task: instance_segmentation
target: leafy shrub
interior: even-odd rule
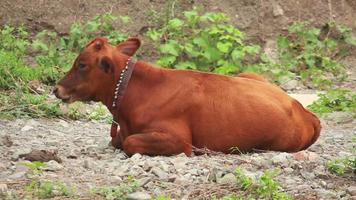
[[[318,95],[320,98],[312,104],[307,107],[313,111],[313,112],[320,113],[320,114],[333,112],[338,111],[355,113],[356,111],[356,93],[348,89],[332,89],[327,92],[327,93]]]
[[[236,170],[237,184],[240,188],[242,192],[235,194],[226,195],[220,199],[223,200],[231,200],[260,199],[283,200],[288,200],[293,198],[289,195],[280,191],[280,184],[276,181],[272,179],[277,175],[277,171],[266,171],[259,179],[255,181],[250,177],[245,174],[242,169],[238,167]]]
[[[229,20],[223,13],[214,13],[210,12],[200,15],[196,9],[193,10],[183,12],[183,18],[173,18],[168,21],[167,25],[159,29],[152,29],[147,34],[157,45],[159,50],[160,58],[157,62],[161,66],[178,68],[179,69],[194,69],[219,73],[224,74],[231,74],[243,70],[245,59],[247,55],[254,55],[259,52],[260,47],[256,45],[248,45],[244,43],[245,34],[232,25],[228,24]]]
[[[342,176],[347,172],[351,172],[352,173],[356,172],[356,158],[355,156],[351,156],[349,157],[339,158],[328,162],[327,165],[328,170],[333,173],[337,175]]]
[[[58,196],[69,196],[73,195],[74,191],[72,188],[70,188],[65,184],[61,182],[45,181],[40,181],[36,179],[26,186],[25,190],[28,196],[35,197],[42,199],[46,199],[51,198]]]
[[[21,27],[16,29],[9,26],[5,26],[0,32],[0,88],[7,89],[13,88],[12,89],[16,88],[18,80],[25,82],[36,78],[36,71],[33,69],[26,66],[22,59],[26,53],[29,44],[28,39],[28,33]]]
[[[137,182],[133,177],[129,176],[126,181],[122,183],[118,186],[114,187],[104,187],[94,190],[94,192],[102,196],[107,200],[118,200],[125,199],[126,195],[127,195],[136,191],[138,187],[138,183]]]
[[[84,46],[86,44],[95,37],[100,36],[105,36],[109,38],[109,42],[116,44],[126,39],[127,35],[121,31],[115,29],[114,24],[119,18],[122,23],[128,23],[130,19],[126,16],[115,16],[110,13],[97,14],[92,20],[91,20],[84,24],[75,22],[71,27],[68,36],[59,37],[56,32],[51,32],[46,30],[41,32],[36,35],[36,39],[32,42],[32,47],[40,52],[40,54],[36,56],[36,60],[42,71],[44,76],[41,80],[47,83],[52,84],[62,76],[63,76],[63,72],[68,70],[79,52]]]
[[[307,22],[296,22],[288,28],[289,33],[285,36],[280,36],[277,41],[278,47],[279,57],[276,63],[265,58],[262,58],[262,65],[258,65],[258,67],[266,68],[266,65],[272,69],[275,77],[285,76],[289,78],[293,78],[296,76],[300,76],[305,83],[310,82],[319,87],[327,88],[332,84],[334,80],[341,80],[345,79],[346,75],[343,65],[338,61],[343,57],[347,55],[347,50],[352,46],[356,45],[356,38],[351,34],[351,30],[334,24],[327,24],[328,28],[323,30],[315,28],[309,26]],[[329,37],[330,31],[335,29],[338,30],[340,37]]]
[[[61,115],[61,113],[58,100],[54,101],[49,100],[47,94],[35,94],[31,93],[26,90],[21,88],[17,88],[14,92],[4,92],[0,94],[0,117],[4,118],[23,117],[35,118],[42,117],[57,117]]]

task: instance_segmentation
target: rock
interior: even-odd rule
[[[273,61],[276,61],[278,58],[278,52],[277,48],[278,49],[276,40],[273,40],[269,39],[268,41],[267,39],[264,47],[264,52],[265,54],[268,58],[269,59]]]
[[[144,192],[133,192],[135,193],[128,194],[126,198],[128,200],[150,200],[151,198],[151,197],[148,193]]]
[[[318,193],[318,197],[322,199],[337,199],[336,193],[330,190],[320,189],[316,189],[314,190]]]
[[[62,162],[61,158],[59,158],[56,151],[40,150],[33,150],[29,153],[27,153],[19,155],[19,157],[32,162],[32,161],[36,161],[47,162],[51,160],[54,160],[60,163]]]
[[[319,155],[313,152],[303,151],[301,151],[293,154],[293,158],[298,161],[314,161],[318,159]]]
[[[4,194],[7,193],[8,189],[7,184],[5,184],[1,183],[0,186],[0,194]]]
[[[340,124],[345,123],[352,122],[354,120],[353,115],[352,113],[342,112],[334,112],[327,114],[325,118],[325,119],[334,123]]]
[[[277,3],[273,3],[273,16],[276,17],[284,15],[284,12],[281,6]]]
[[[58,123],[63,127],[68,128],[69,126],[68,122],[64,121],[65,120],[60,119]]]
[[[294,170],[293,168],[289,167],[285,168],[284,167],[284,171],[288,174],[292,173]]]
[[[315,174],[311,172],[308,172],[303,170],[301,171],[300,172],[303,178],[308,179],[306,180],[311,180],[315,178]]]
[[[299,84],[300,83],[296,80],[292,79],[293,80],[289,80],[287,81],[282,83],[281,86],[284,90],[292,90],[297,88]]]
[[[351,186],[347,188],[346,191],[348,193],[352,196],[356,196],[356,186]]]
[[[21,127],[21,132],[26,132],[30,130],[34,129],[34,127],[27,125],[25,125],[22,129]]]
[[[225,175],[222,178],[218,178],[217,181],[217,183],[224,184],[235,184],[236,182],[236,178],[234,174],[233,173],[229,173]]]
[[[20,158],[21,158],[22,155],[27,154],[31,152],[31,149],[29,148],[20,148],[18,149],[12,154],[11,159],[12,161],[16,161]]]
[[[290,158],[290,154],[286,153],[279,153],[279,154],[273,157],[272,156],[272,160],[271,158],[273,164],[277,165],[281,165],[285,166],[289,164],[289,163],[288,159]]]
[[[144,177],[142,178],[137,180],[137,182],[139,186],[139,187],[143,187],[149,183],[151,179],[150,177]]]
[[[1,144],[7,147],[11,147],[13,144],[13,142],[10,136],[11,135],[6,135],[2,137]]]
[[[173,165],[176,170],[185,168],[186,165],[188,161],[187,157],[180,156],[182,157],[177,157],[173,159],[170,161]]]
[[[151,172],[157,176],[158,178],[163,180],[168,179],[168,174],[159,168],[155,167],[153,167],[151,171]]]
[[[323,179],[327,179],[328,177],[325,167],[322,165],[317,166],[316,169],[315,167],[313,171],[316,176]]]
[[[44,170],[47,171],[58,171],[64,168],[63,167],[63,166],[57,162],[53,160],[52,160],[48,162],[47,162],[44,167],[40,167]]]
[[[67,156],[67,158],[73,159],[77,159],[80,154],[80,150],[78,149],[71,149]]]
[[[83,167],[87,169],[91,169],[91,162],[90,164],[89,160],[85,159],[87,160],[84,160],[83,165]]]
[[[133,155],[132,155],[130,159],[130,160],[134,161],[138,161],[139,160],[142,158],[142,155],[138,153],[137,153]]]
[[[12,180],[21,179],[25,178],[27,173],[31,171],[30,170],[28,167],[21,165],[17,165],[15,170],[14,173],[9,176],[8,175],[8,179]]]

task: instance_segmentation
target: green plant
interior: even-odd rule
[[[243,71],[245,64],[245,59],[247,55],[254,55],[259,52],[260,47],[256,45],[248,45],[243,42],[245,35],[239,30],[232,25],[228,24],[229,20],[223,13],[213,13],[211,12],[200,15],[196,9],[183,12],[183,18],[171,18],[166,25],[159,29],[152,29],[147,32],[148,37],[155,41],[159,51],[160,59],[156,62],[161,66],[178,68],[179,69],[194,69],[219,73],[224,74],[231,74],[239,71]]]
[[[21,162],[17,164],[24,166],[25,166],[32,170],[32,173],[35,175],[43,174],[42,173],[41,167],[45,167],[46,165],[45,163],[38,161],[34,161],[32,162]]]
[[[288,28],[289,33],[285,36],[278,37],[279,63],[287,71],[301,77],[304,82],[312,82],[315,86],[327,88],[332,84],[334,80],[341,80],[345,79],[346,75],[343,65],[338,61],[344,56],[350,46],[356,45],[356,39],[350,33],[349,29],[342,28],[333,24],[328,24],[328,29],[324,31],[309,26],[307,22],[296,22]],[[341,36],[337,38],[330,37],[329,33],[331,29],[335,29],[339,30]]]
[[[94,190],[94,192],[104,197],[105,199],[110,200],[118,200],[125,199],[128,194],[135,192],[138,188],[138,184],[136,180],[131,176],[129,176],[126,181],[122,183],[118,186],[114,187],[105,187],[99,188]]]
[[[4,118],[23,117],[36,117],[34,118],[43,117],[57,117],[62,115],[60,109],[58,100],[55,101],[49,100],[46,94],[35,94],[28,92],[29,91],[20,87],[11,92],[7,91],[1,92],[0,97],[0,117]]]
[[[112,122],[112,116],[104,105],[100,103],[98,103],[97,105],[96,103],[94,110],[89,113],[88,118],[90,120],[104,121],[110,123]]]
[[[312,104],[307,107],[312,110],[312,111],[320,114],[333,112],[338,111],[355,113],[356,111],[356,92],[354,92],[348,89],[344,89],[338,88],[340,89],[334,89],[330,90],[324,94],[320,94],[318,95],[320,98]]]
[[[40,181],[36,179],[26,186],[25,189],[26,193],[31,197],[36,197],[41,199],[52,198],[58,196],[72,196],[74,193],[74,189],[70,188],[64,183],[60,182],[46,181]]]
[[[289,195],[280,191],[280,184],[276,181],[272,179],[277,175],[277,171],[271,171],[269,170],[264,173],[259,179],[255,181],[250,177],[246,175],[242,169],[239,167],[235,170],[237,180],[237,184],[241,191],[241,192],[233,194],[226,195],[219,199],[224,200],[248,200],[260,199],[283,200],[289,200],[293,198]]]
[[[355,156],[351,156],[349,157],[337,158],[337,159],[330,161],[327,163],[327,167],[329,171],[337,175],[342,176],[346,173],[349,172],[350,172],[352,173],[356,171],[356,158]]]

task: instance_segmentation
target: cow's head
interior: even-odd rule
[[[116,83],[115,79],[124,66],[128,58],[134,54],[141,44],[138,38],[130,38],[123,42],[115,46],[109,44],[106,38],[96,38],[85,46],[85,47],[76,59],[70,71],[58,82],[53,91],[56,97],[66,102],[70,103],[76,101],[105,101],[109,99],[108,94],[112,94]]]

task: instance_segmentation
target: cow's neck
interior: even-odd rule
[[[101,96],[100,101],[105,104],[112,114],[118,112],[120,118],[129,110],[134,108],[140,101],[140,97],[142,94],[142,92],[149,92],[149,88],[155,87],[159,82],[160,79],[157,77],[160,73],[160,69],[152,66],[152,65],[141,61],[137,61],[133,71],[131,77],[125,90],[124,96],[121,101],[119,107],[114,107],[112,106],[114,99],[115,93],[114,95],[116,85],[119,78],[119,74],[125,66],[126,62],[129,57],[125,58],[126,59],[121,59],[117,64],[117,68],[115,78],[109,88],[102,91],[106,91]]]

